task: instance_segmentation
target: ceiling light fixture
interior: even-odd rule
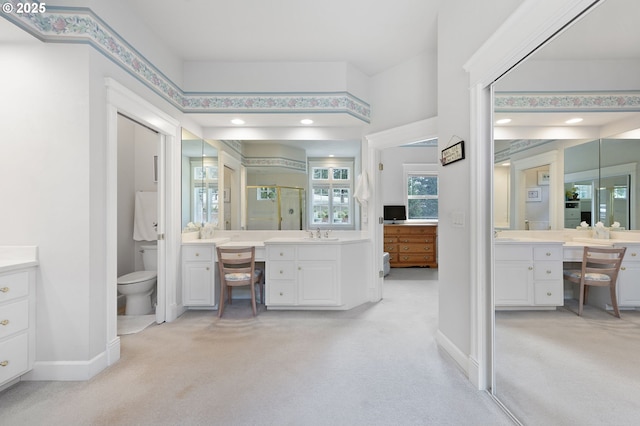
[[[566,121],[564,122],[567,124],[575,124],[583,121],[583,119],[581,118],[573,118]]]
[[[505,119],[500,119],[496,121],[496,124],[506,124],[511,122],[512,120],[509,118],[503,118]]]
[[[245,121],[241,119],[237,118],[235,118],[231,120],[231,123],[236,125],[240,125],[245,124]]]
[[[303,119],[299,122],[302,124],[307,125],[313,124],[313,120],[309,119]]]

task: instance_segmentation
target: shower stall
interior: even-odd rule
[[[273,185],[271,186],[246,186],[246,193],[247,200],[246,204],[247,230],[302,230],[306,228],[305,202],[305,192],[303,188]]]

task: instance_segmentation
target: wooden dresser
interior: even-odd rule
[[[384,226],[384,251],[389,253],[391,267],[411,267],[415,266],[437,268],[437,225],[391,224]]]

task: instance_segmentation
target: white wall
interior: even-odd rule
[[[371,77],[371,133],[400,126],[433,117],[438,116],[437,101],[437,56],[435,52],[425,52],[388,70]]]
[[[437,147],[396,147],[386,149],[381,152],[381,160],[384,165],[382,184],[382,195],[383,205],[400,205],[405,204],[406,195],[403,190],[406,186],[406,182],[404,182],[404,164],[437,164],[438,160],[438,152]]]
[[[439,172],[440,191],[439,204],[440,208],[438,233],[439,251],[439,332],[462,354],[471,354],[470,313],[472,309],[470,295],[475,282],[471,282],[470,250],[473,231],[470,227],[471,170],[472,158],[479,149],[491,149],[486,145],[473,146],[468,141],[471,129],[469,77],[462,67],[480,46],[518,5],[521,1],[507,0],[490,0],[479,2],[472,0],[452,0],[443,3],[438,22],[438,110],[439,150],[444,149],[453,137],[464,139],[466,159],[441,168]],[[464,217],[463,225],[454,225],[451,220],[453,215]],[[491,188],[486,188],[486,197],[490,196]],[[492,142],[482,141],[487,145]]]
[[[48,45],[35,42],[24,44],[3,44],[0,59],[0,90],[3,100],[0,104],[0,195],[4,207],[0,210],[0,241],[5,245],[36,245],[39,249],[40,264],[37,289],[37,360],[87,360],[89,356],[88,337],[92,330],[88,318],[90,290],[90,254],[87,249],[90,237],[89,201],[90,197],[89,169],[90,165],[89,124],[88,46]]]

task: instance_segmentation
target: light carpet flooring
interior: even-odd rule
[[[609,313],[591,306],[585,306],[582,318],[577,316],[577,302],[569,299],[564,307],[554,311],[497,311],[496,316],[495,349],[496,379],[496,395],[524,425],[640,425],[640,311],[621,311],[621,320]]]
[[[396,425],[511,425],[511,421],[486,392],[476,390],[454,363],[436,344],[434,337],[437,328],[438,292],[437,271],[412,268],[404,270],[394,269],[385,281],[384,300],[347,311],[265,311],[262,305],[257,318],[251,315],[248,300],[239,300],[225,308],[225,316],[219,320],[214,311],[189,311],[172,323],[154,324],[136,334],[121,336],[121,360],[87,382],[22,382],[0,394],[0,424],[9,425]]]

